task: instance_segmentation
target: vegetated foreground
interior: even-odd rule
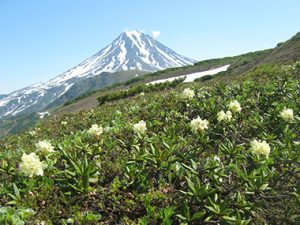
[[[272,69],[262,68],[250,73],[246,81],[227,84],[210,82],[205,88],[200,82],[182,86],[169,90],[149,93],[141,93],[127,99],[105,104],[91,111],[46,120],[35,128],[21,135],[1,140],[0,165],[0,224],[62,224],[230,224],[300,224],[300,156],[299,119],[300,100],[299,63],[290,66],[278,67]]]

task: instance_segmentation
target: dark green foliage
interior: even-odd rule
[[[205,75],[205,76],[198,78],[193,81],[198,82],[202,82],[207,81],[213,79],[213,76],[211,75]]]
[[[142,79],[135,76],[142,76],[147,72],[142,71],[130,70],[128,71],[122,71],[113,73],[105,72],[101,73],[100,75],[87,78],[78,81],[65,93],[59,98],[46,107],[47,109],[59,106],[63,104],[68,105],[85,97],[89,96],[95,92],[103,89],[112,85],[119,83],[125,83],[129,80],[134,79]]]
[[[136,77],[138,78],[134,78],[124,83],[125,86],[128,86],[138,82],[144,79],[141,77]]]
[[[171,82],[167,82],[155,84],[151,84],[145,85],[147,84],[141,85],[133,86],[127,90],[122,90],[102,95],[97,98],[99,105],[103,105],[104,103],[118,100],[134,96],[143,92],[146,93],[150,92],[163,90],[167,89],[174,88],[178,85],[184,81],[184,79],[177,79]]]

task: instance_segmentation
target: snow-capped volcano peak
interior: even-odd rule
[[[128,30],[123,32],[123,34],[125,34],[129,37],[133,35],[134,36],[138,36],[142,35],[142,31],[141,33],[139,30],[133,29],[135,30],[128,31]]]
[[[56,77],[46,82],[42,82],[22,89],[14,92],[0,100],[0,117],[15,115],[22,113],[27,113],[40,111],[46,107],[52,102],[68,91],[78,80],[94,76],[99,75],[103,72],[113,72],[129,70],[155,71],[173,67],[177,67],[192,64],[195,60],[187,58],[175,52],[148,35],[136,30],[125,31],[118,36],[113,42],[92,56],[76,66]]]
[[[165,46],[150,36],[137,30],[127,31],[122,33],[110,44],[100,51],[77,66],[66,72],[66,75],[71,77],[76,76],[82,76],[87,73],[91,73],[96,76],[102,72],[114,72],[124,70],[137,70],[154,71],[173,67],[177,67],[191,64],[195,62],[195,60],[187,58],[178,54],[169,48]]]

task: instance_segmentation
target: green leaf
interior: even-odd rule
[[[191,219],[191,221],[200,220],[202,220],[204,217],[206,213],[204,212],[198,211],[200,212],[198,212],[194,214],[193,215]]]
[[[22,198],[20,197],[20,193],[16,185],[14,184],[16,183],[13,183],[13,187],[15,195],[18,199]]]
[[[187,177],[185,177],[187,181],[187,183],[189,187],[194,194],[197,194],[195,187],[195,186],[191,180]]]
[[[234,217],[226,216],[222,216],[222,218],[226,221],[235,222],[236,220],[236,218]]]

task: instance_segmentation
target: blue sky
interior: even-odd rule
[[[225,0],[154,0],[148,1],[134,0],[120,1],[101,0],[0,0],[0,26],[1,30],[0,41],[0,93],[7,93],[34,83],[47,80],[56,76],[81,62],[107,45],[125,29],[138,29],[147,33],[154,31],[160,31],[158,40],[179,53],[198,60],[234,55],[274,47],[278,43],[288,39],[300,30],[300,0]]]

